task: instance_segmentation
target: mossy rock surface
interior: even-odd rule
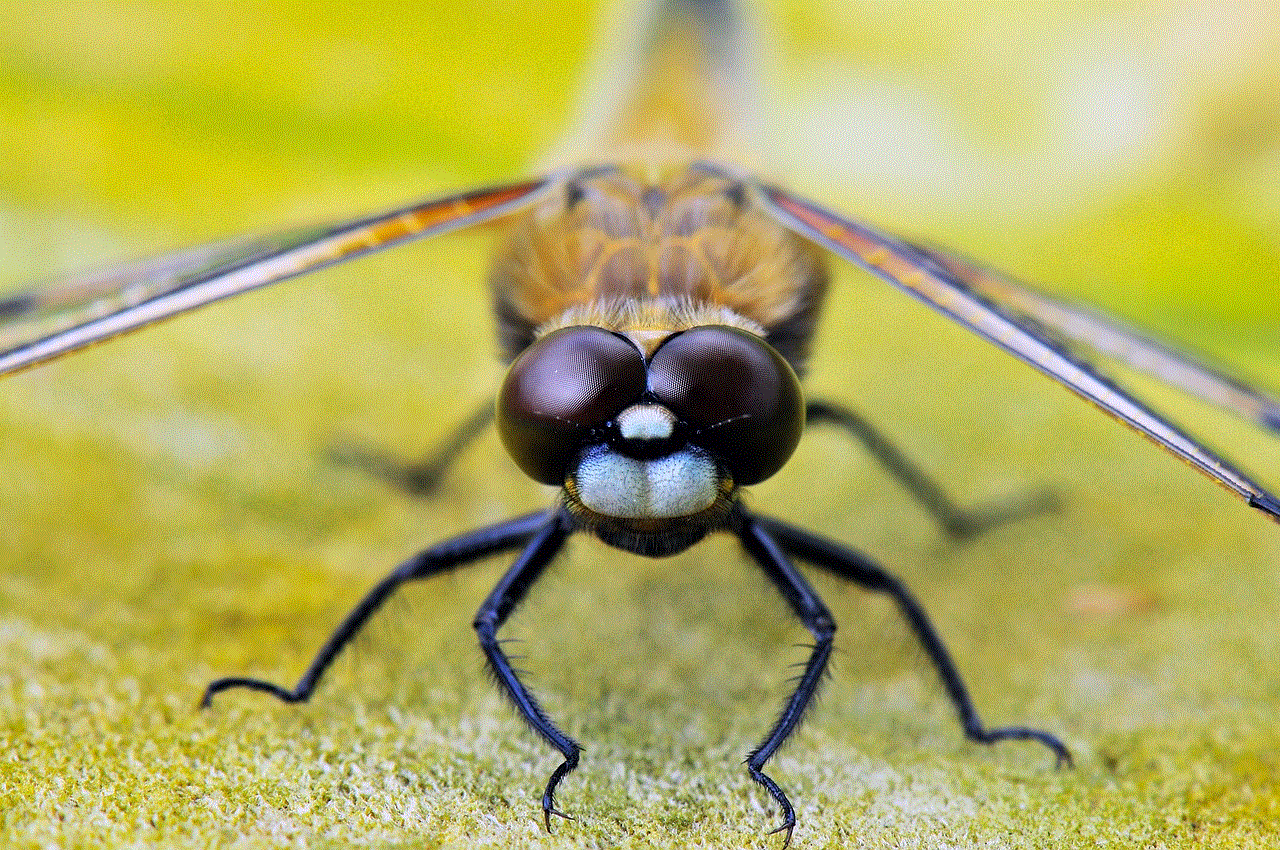
[[[0,845],[16,847],[652,847],[776,847],[775,812],[740,763],[771,721],[807,635],[729,539],[711,540],[676,558],[652,562],[576,540],[508,627],[549,710],[587,746],[582,768],[563,784],[560,804],[578,819],[543,833],[537,801],[555,760],[493,692],[470,628],[471,614],[505,565],[499,559],[405,590],[337,664],[310,705],[285,707],[259,695],[228,692],[207,712],[195,704],[209,678],[239,672],[291,683],[351,604],[400,560],[431,541],[549,503],[550,493],[521,479],[491,434],[478,441],[431,500],[411,501],[325,459],[327,446],[349,439],[409,456],[438,441],[498,384],[484,284],[489,234],[465,232],[254,294],[0,382]],[[799,810],[794,847],[1271,847],[1280,837],[1280,529],[1049,383],[870,279],[840,272],[810,375],[810,391],[865,411],[968,504],[1047,486],[1062,498],[1062,510],[953,544],[841,434],[814,429],[784,472],[749,493],[750,504],[857,546],[902,576],[930,610],[990,723],[1034,723],[1064,737],[1077,757],[1069,771],[1036,745],[967,745],[927,662],[887,602],[815,576],[841,627],[833,674],[807,723],[772,765]],[[780,38],[767,67],[776,89],[778,176],[844,209],[957,248],[1107,307],[1231,364],[1253,381],[1280,387],[1280,57],[1251,35],[1275,15],[1261,3],[1238,33],[1203,27],[1165,7],[1012,7],[785,3],[762,14]],[[329,218],[522,173],[567,122],[599,14],[592,4],[66,3],[8,3],[0,16],[0,268],[13,281],[251,230]],[[1144,385],[1154,399],[1273,485],[1280,484],[1280,442]]]

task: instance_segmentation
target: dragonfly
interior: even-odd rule
[[[1180,459],[1268,518],[1280,523],[1280,500],[1244,471],[1093,365],[1099,358],[1119,362],[1273,433],[1280,433],[1280,400],[1103,312],[1056,297],[960,254],[909,240],[756,176],[731,157],[747,74],[740,14],[727,0],[662,0],[635,45],[635,79],[604,112],[603,154],[500,185],[449,193],[391,210],[325,225],[232,240],[90,272],[0,297],[0,374],[14,373],[207,305],[385,249],[485,223],[505,226],[492,275],[500,348],[508,370],[493,404],[477,411],[435,455],[417,464],[394,463],[376,453],[350,452],[345,458],[411,491],[426,492],[474,435],[493,425],[518,469],[559,492],[551,507],[444,539],[403,561],[354,605],[292,688],[242,675],[210,682],[200,704],[227,690],[248,688],[293,704],[310,699],[336,658],[386,601],[404,585],[505,552],[514,560],[472,620],[487,664],[525,723],[562,758],[541,791],[542,822],[569,817],[557,804],[558,785],[579,765],[582,747],[549,716],[506,654],[498,633],[573,533],[587,534],[614,548],[658,559],[683,552],[714,532],[734,536],[814,639],[808,658],[774,723],[746,757],[747,772],[777,806],[785,848],[796,826],[795,808],[765,767],[808,711],[834,648],[835,620],[796,562],[810,565],[893,600],[926,653],[969,739],[981,744],[1023,740],[1045,746],[1060,766],[1072,759],[1059,737],[1028,725],[990,726],[981,719],[952,655],[922,605],[899,578],[854,548],[751,508],[743,490],[783,469],[810,424],[833,425],[863,444],[953,536],[970,535],[1044,509],[1036,499],[965,510],[871,423],[846,406],[805,397],[801,379],[829,286],[828,257],[844,259],[1011,355]]]

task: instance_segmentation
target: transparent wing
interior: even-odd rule
[[[231,296],[409,241],[487,221],[516,211],[529,204],[552,182],[548,177],[509,185],[465,192],[334,225],[304,228],[264,237],[232,240],[194,248],[151,260],[128,263],[64,279],[0,298],[0,375],[16,371],[195,308]]]
[[[1115,358],[1188,393],[1271,430],[1280,432],[1280,401],[1271,397],[1197,358],[1152,338],[1114,318],[1092,309],[1045,294],[1000,272],[949,252],[917,246],[912,247],[948,271],[975,292],[1033,320],[1045,328],[1098,353]]]
[[[1002,302],[995,287],[983,292],[959,276],[941,259],[870,227],[842,217],[814,203],[771,186],[756,187],[764,208],[786,227],[848,259],[1029,364],[1194,467],[1276,521],[1280,521],[1280,501],[1239,470],[1047,335],[1037,324]],[[1133,342],[1142,338],[1125,334]]]

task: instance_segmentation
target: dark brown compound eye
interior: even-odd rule
[[[649,391],[693,428],[692,442],[713,452],[727,464],[737,484],[750,485],[767,479],[783,466],[796,448],[804,427],[804,402],[798,379],[789,364],[763,340],[749,332],[729,326],[701,326],[675,335],[661,345],[651,359],[648,376]]]
[[[524,472],[542,484],[563,485],[566,467],[591,431],[603,425],[640,398],[645,389],[645,367],[641,353],[630,342],[603,329],[590,326],[575,326],[555,330],[531,344],[510,366],[497,399],[496,420],[499,434],[508,452]]]

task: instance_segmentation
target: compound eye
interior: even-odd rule
[[[527,475],[544,484],[563,485],[566,467],[591,431],[601,426],[640,398],[645,388],[645,368],[641,352],[624,339],[596,326],[576,326],[555,330],[531,344],[510,366],[495,404],[498,433],[510,455]]]
[[[780,469],[793,453],[804,428],[804,404],[799,382],[789,364],[772,347],[754,334],[729,326],[700,326],[670,337],[656,351],[649,364],[648,389],[694,429],[693,442],[711,451],[727,464],[737,484],[746,485],[762,482]]]

